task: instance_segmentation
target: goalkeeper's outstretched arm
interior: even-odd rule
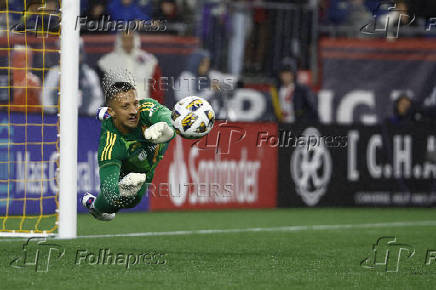
[[[159,122],[164,122],[168,124],[168,125],[172,127],[171,114],[171,110],[165,106],[160,104],[156,101],[151,99],[140,100],[138,109],[140,114],[140,119],[145,125],[150,126]]]
[[[166,107],[160,104],[156,101],[152,99],[147,99],[140,102],[139,110],[141,122],[148,127],[144,133],[144,138],[156,144],[165,143],[169,141],[175,137],[176,133],[173,127],[171,117],[171,111]]]
[[[119,182],[120,176],[122,161],[127,158],[127,150],[123,140],[118,135],[107,131],[101,135],[98,156],[100,179],[100,193],[95,202],[95,209],[102,213],[112,213],[116,212],[121,208],[126,208],[134,207],[141,199],[146,190],[146,174],[132,173],[128,174]]]
[[[118,197],[120,196],[119,191],[118,183],[120,172],[120,166],[114,163],[101,166],[99,170],[100,178],[100,193],[97,198],[94,205],[95,209],[102,213],[113,213],[118,211],[122,206],[121,202],[118,201]]]
[[[141,123],[147,127],[144,133],[144,137],[148,140],[155,144],[166,143],[173,139],[177,135],[172,124],[171,115],[171,111],[167,107],[160,104],[156,101],[152,99],[147,99],[145,100],[141,100],[138,110]],[[110,117],[107,111],[107,107],[102,107],[97,110],[96,118],[102,121]]]
[[[115,163],[109,163],[100,167],[100,193],[97,198],[94,205],[96,210],[102,213],[113,213],[122,208],[131,208],[137,205],[140,201],[145,191],[146,174],[136,173],[130,173],[124,177],[121,181],[119,181],[120,173],[120,166]]]

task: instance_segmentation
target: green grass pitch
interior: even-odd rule
[[[0,289],[353,289],[428,289],[434,287],[436,276],[436,209],[347,209],[333,208],[329,209],[283,209],[134,213],[120,212],[114,221],[107,223],[98,222],[88,215],[78,215],[78,234],[82,237],[74,240],[47,240],[56,247],[45,269],[44,264],[48,256],[41,252],[39,268],[47,271],[36,272],[36,266],[32,263],[10,266],[13,260],[23,256],[23,239],[0,238]],[[396,244],[382,245],[376,249],[378,262],[389,252],[387,265],[374,265],[372,246],[381,237],[396,237]],[[114,254],[119,254],[119,260],[114,264],[110,258],[103,262],[96,257],[105,249]],[[136,236],[122,236],[122,234],[164,232],[164,234],[140,234]],[[130,253],[131,264],[127,269],[125,261]],[[104,237],[82,238],[89,235],[105,235]],[[360,263],[368,257],[369,261],[363,268]],[[29,257],[36,257],[36,252],[28,251]],[[263,228],[259,230],[239,231],[253,228]],[[58,258],[60,251],[64,251],[64,255]],[[321,227],[317,225],[333,225],[328,227]],[[352,225],[346,227],[334,225]]]

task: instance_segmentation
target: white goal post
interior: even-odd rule
[[[7,57],[1,60],[9,65],[2,68],[7,71],[8,105],[1,103],[3,109],[0,113],[7,116],[7,121],[0,122],[3,132],[8,132],[0,137],[0,152],[2,157],[0,182],[7,185],[0,188],[0,237],[34,237],[55,236],[61,239],[72,239],[77,237],[77,155],[78,139],[79,53],[80,31],[74,26],[79,15],[80,0],[61,0],[60,50],[46,45],[46,43],[54,43],[53,39],[44,39],[51,33],[38,30],[24,21],[24,31],[12,31],[2,38],[7,42]],[[47,74],[53,68],[43,67],[42,69],[29,66],[28,57],[34,51],[42,52],[43,60],[47,53],[60,53],[60,81],[58,105],[31,104],[27,103],[27,88],[24,105],[15,106],[12,102],[11,92],[20,87],[12,82],[13,69],[17,69],[12,57],[17,53],[22,53],[25,66],[17,68],[25,71],[40,70]],[[12,30],[10,15],[19,11],[10,11],[7,4],[1,11],[6,17],[7,27]],[[43,174],[46,167],[55,163],[57,164],[48,178]],[[57,119],[55,115],[45,114],[45,106],[58,110]],[[29,174],[31,165],[42,173],[40,177]],[[25,127],[26,134],[13,135],[14,130]],[[15,47],[11,39],[24,44],[19,48]],[[32,85],[42,89],[44,84],[44,73],[42,73],[42,85]],[[47,221],[52,227],[40,226],[42,221]],[[32,132],[34,140],[28,137],[27,132]],[[27,130],[27,126],[35,126],[31,130]],[[33,47],[41,44],[42,49]],[[50,15],[47,13],[42,11],[41,15]],[[50,34],[59,36],[58,32]]]
[[[59,212],[58,237],[62,239],[70,239],[77,237],[77,164],[78,108],[78,84],[79,62],[79,29],[75,28],[76,20],[80,12],[80,1],[76,0],[62,0],[61,13],[61,48],[60,65],[61,69],[60,84],[60,163],[59,186]]]

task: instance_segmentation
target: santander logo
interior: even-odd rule
[[[188,164],[184,161],[182,138],[177,136],[175,142],[174,156],[169,168],[170,197],[175,206],[181,206],[185,203],[191,205],[212,203],[215,204],[225,204],[229,203],[244,204],[249,204],[257,202],[259,198],[259,170],[261,167],[261,162],[257,160],[249,161],[247,148],[242,148],[240,154],[240,159],[222,160],[219,152],[215,154],[213,159],[208,159],[200,157],[202,152],[196,145],[189,148]],[[212,151],[207,151],[208,155]]]

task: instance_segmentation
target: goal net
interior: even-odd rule
[[[71,75],[71,70],[64,73],[63,65],[69,65],[62,56],[61,47],[66,47],[61,36],[69,26],[61,29],[61,2],[48,0],[23,0],[23,2],[6,0],[0,8],[0,180],[0,236],[35,236],[59,234],[62,218],[60,202],[62,201],[61,169],[62,135],[62,94],[62,78]],[[60,74],[60,81],[54,84],[46,81],[52,74]],[[75,220],[73,226],[65,237],[75,237]],[[49,105],[43,102],[48,98],[57,98]],[[75,156],[74,141],[70,153]],[[67,116],[66,121],[75,122]],[[73,208],[75,212],[75,195]],[[74,214],[69,217],[75,219]],[[70,196],[69,201],[73,200]]]

